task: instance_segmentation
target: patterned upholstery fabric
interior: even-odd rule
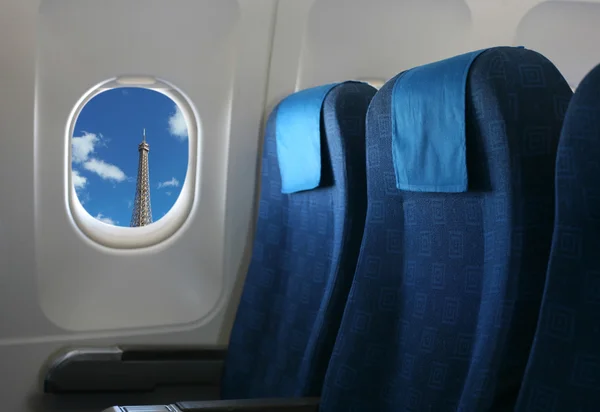
[[[322,183],[318,189],[285,195],[281,193],[281,183],[276,153],[275,127],[276,109],[271,115],[267,125],[262,164],[262,179],[259,212],[252,259],[231,336],[222,386],[222,397],[226,399],[268,397],[313,396],[320,394],[324,377],[355,270],[364,228],[366,209],[365,117],[368,105],[377,90],[367,85],[359,83],[344,83],[331,90],[324,101],[322,112]]]
[[[552,236],[555,154],[563,116],[571,91],[558,70],[544,57],[527,49],[501,47],[487,50],[477,58],[470,69],[466,96],[468,192],[455,194],[407,192],[396,189],[391,150],[391,95],[394,79],[386,84],[373,99],[367,117],[367,222],[356,273],[323,389],[322,408],[323,412],[476,411],[510,410],[516,400],[538,316]]]
[[[595,412],[600,410],[600,66],[597,66],[580,84],[570,103],[559,143],[556,176],[556,217],[553,240],[541,313],[517,409],[520,412]]]

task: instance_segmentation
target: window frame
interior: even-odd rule
[[[74,106],[67,120],[65,136],[65,173],[64,180],[66,207],[70,220],[81,234],[99,246],[115,249],[128,250],[152,247],[166,241],[183,230],[190,218],[197,200],[197,184],[200,180],[198,162],[198,150],[200,146],[201,122],[191,101],[181,90],[167,81],[150,76],[120,76],[101,82],[84,93]],[[149,225],[140,227],[130,227],[114,226],[100,221],[90,214],[80,201],[73,182],[72,141],[77,120],[85,105],[95,97],[103,92],[126,87],[139,87],[159,92],[172,100],[181,110],[188,128],[188,166],[180,194],[171,208],[163,217]]]

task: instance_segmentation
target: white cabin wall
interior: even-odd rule
[[[0,195],[0,314],[0,337],[20,336],[27,327],[25,320],[29,314],[37,311],[38,303],[35,295],[34,264],[34,223],[33,178],[34,174],[33,161],[33,138],[35,35],[35,18],[38,4],[33,1],[7,1],[0,4],[0,88],[2,92],[0,96]]]
[[[576,86],[587,73],[600,62],[600,28],[598,24],[600,20],[600,2],[551,1],[540,4],[528,11],[521,21],[517,29],[516,41],[527,45],[543,54],[555,63],[572,86]]]
[[[576,85],[600,59],[600,52],[595,47],[600,40],[600,29],[595,23],[600,12],[600,1],[506,0],[493,2],[478,0],[402,0],[302,0],[298,1],[281,1],[279,5],[269,81],[268,107],[272,108],[282,97],[296,90],[324,83],[352,79],[377,79],[386,80],[406,69],[461,53],[488,47],[505,45],[522,46],[541,52],[555,63],[570,83]]]
[[[36,213],[45,213],[35,199],[35,159],[36,113],[47,109],[35,101],[37,40],[39,0],[2,0],[0,4],[0,179],[0,353],[0,371],[11,371],[11,379],[3,379],[0,394],[5,409],[16,412],[43,410],[35,400],[40,398],[39,373],[43,363],[54,350],[67,345],[106,345],[120,343],[170,343],[221,344],[226,343],[249,258],[257,193],[256,171],[260,152],[260,134],[264,118],[280,99],[295,90],[323,83],[348,79],[388,79],[402,70],[471,50],[497,45],[522,45],[541,52],[554,61],[570,83],[575,84],[600,60],[600,30],[597,25],[600,3],[523,1],[445,0],[238,0],[240,14],[236,29],[239,42],[225,72],[231,71],[234,87],[208,90],[230,94],[214,98],[229,101],[228,114],[215,129],[225,140],[215,153],[205,153],[207,157],[218,155],[221,181],[203,183],[215,189],[213,210],[224,207],[214,226],[219,233],[196,233],[196,243],[178,247],[175,253],[190,261],[184,268],[191,270],[197,262],[199,275],[207,267],[221,277],[224,300],[212,318],[200,324],[148,326],[131,331],[123,323],[120,328],[82,333],[69,331],[58,326],[45,314],[39,301],[36,256],[49,252],[47,242],[54,242],[53,248],[61,248],[62,238],[51,238],[36,245]],[[204,101],[198,83],[182,77],[172,81],[195,97],[197,106],[210,105],[210,100]],[[204,241],[219,251],[195,262],[193,256]],[[74,282],[69,293],[77,293],[77,271],[50,274]],[[63,179],[58,176],[43,182],[60,192]],[[109,281],[99,269],[92,280],[101,284]],[[161,278],[155,273],[156,282],[152,292],[160,295]],[[101,266],[115,257],[105,255],[96,264]],[[163,0],[174,7],[186,3],[175,0]],[[47,121],[65,122],[51,116]],[[211,3],[220,0],[196,0]],[[50,150],[56,157],[62,153]],[[195,212],[201,217],[203,208]]]
[[[22,336],[32,313],[38,312],[38,304],[35,295],[34,262],[33,197],[33,123],[34,101],[35,19],[38,6],[36,1],[3,1],[0,6],[0,86],[2,93],[0,97],[0,195],[0,290],[2,294],[0,301],[0,332],[5,336]],[[38,389],[34,383],[39,364],[48,348],[44,345],[41,351],[9,342],[0,348],[0,370],[14,372],[12,377],[6,376],[1,380],[0,398],[4,399],[8,408],[17,411],[30,411],[26,399]]]
[[[86,331],[64,329],[44,311],[39,292],[54,288],[54,301],[59,302],[57,294],[64,288],[66,302],[89,304],[77,301],[78,288],[87,282],[108,289],[115,271],[136,271],[135,259],[123,260],[124,254],[96,247],[83,239],[79,245],[69,245],[66,212],[57,210],[59,200],[55,193],[65,194],[63,174],[59,166],[64,160],[59,130],[64,131],[69,102],[74,106],[79,95],[104,77],[126,73],[111,73],[110,59],[89,68],[96,78],[85,78],[84,66],[72,67],[74,59],[60,58],[70,40],[85,42],[87,34],[77,33],[77,27],[70,27],[73,39],[56,40],[56,60],[47,54],[45,61],[59,70],[61,63],[73,82],[65,84],[64,93],[56,93],[53,98],[39,96],[69,77],[55,71],[47,77],[36,102],[36,56],[40,51],[36,43],[39,2],[18,0],[0,2],[0,87],[5,93],[0,100],[0,187],[5,193],[0,199],[0,350],[0,369],[12,374],[0,387],[0,396],[6,409],[17,412],[48,409],[41,401],[40,371],[46,359],[60,347],[76,345],[94,346],[130,343],[199,344],[210,345],[226,343],[237,300],[228,298],[239,274],[245,274],[248,252],[247,235],[251,229],[259,135],[262,121],[276,4],[275,0],[238,0],[239,16],[235,24],[235,49],[214,50],[213,57],[223,53],[230,55],[221,68],[216,67],[203,71],[203,61],[198,59],[196,68],[178,67],[182,59],[173,61],[175,75],[170,80],[163,60],[163,73],[152,73],[172,81],[191,97],[203,121],[205,139],[213,139],[213,148],[203,153],[203,202],[208,206],[195,210],[194,220],[204,220],[207,227],[188,233],[188,242],[170,250],[171,257],[163,257],[163,261],[172,262],[173,273],[149,265],[138,273],[138,281],[153,280],[152,293],[160,306],[163,292],[182,287],[174,278],[186,270],[189,275],[213,272],[214,280],[204,278],[203,289],[221,299],[209,319],[177,325],[161,319],[162,325],[128,328],[126,312],[108,331],[105,326]],[[91,64],[104,53],[119,53],[123,48],[104,45],[103,50],[94,50],[93,42],[80,49]],[[150,319],[139,305],[121,306],[139,326],[139,320]],[[115,302],[108,296],[106,302],[98,301],[101,317],[106,321],[121,314],[106,312]],[[186,4],[221,4],[219,0],[152,2],[176,8]],[[113,63],[127,63],[126,71],[137,70],[131,58],[115,55]],[[191,51],[177,48],[178,43],[192,49],[189,38],[172,44],[171,55]],[[40,263],[41,257],[60,268],[50,271]],[[53,131],[34,130],[34,125],[47,124]],[[84,31],[99,25],[78,22]],[[204,21],[204,35],[210,35],[210,22]],[[93,311],[88,307],[88,320],[95,321]],[[72,316],[80,316],[77,306],[72,306]],[[35,229],[40,220],[44,220],[47,227]],[[47,157],[45,161],[34,161],[34,155]],[[219,101],[219,112],[209,112]],[[63,265],[68,257],[77,264]],[[202,38],[197,43],[210,43],[210,38]],[[82,254],[93,254],[88,258],[76,260]],[[218,88],[224,81],[231,86]],[[168,24],[159,29],[169,32]],[[73,1],[74,8],[82,2]],[[199,28],[188,24],[190,30]]]
[[[187,329],[205,324],[218,313],[225,300],[223,257],[224,218],[227,163],[227,141],[231,126],[238,124],[238,117],[230,110],[240,46],[242,42],[240,30],[242,12],[236,0],[204,1],[178,0],[175,8],[161,0],[128,1],[116,0],[43,0],[38,19],[36,78],[35,149],[36,156],[35,193],[36,271],[39,301],[44,315],[57,327],[70,333],[86,334],[109,330],[115,333],[149,333],[152,329],[178,326]],[[152,75],[170,82],[187,96],[193,107],[189,117],[196,118],[197,127],[189,127],[189,169],[180,196],[170,212],[154,225],[136,229],[140,239],[151,239],[156,230],[167,225],[170,217],[182,206],[183,194],[190,191],[191,212],[176,234],[155,247],[130,250],[103,247],[87,236],[72,216],[77,209],[67,210],[64,199],[77,194],[68,184],[57,185],[58,178],[69,174],[70,155],[65,155],[65,148],[70,149],[70,139],[65,136],[66,124],[74,105],[90,87],[113,77],[126,74]],[[255,72],[258,82],[239,85],[237,100],[250,101],[265,90],[259,86],[267,80],[263,73]],[[116,240],[123,239],[133,229],[101,226]],[[191,253],[187,245],[195,245],[196,253]],[[263,49],[268,50],[268,42],[262,42]],[[260,111],[253,114],[260,120]]]

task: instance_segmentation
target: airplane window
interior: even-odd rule
[[[188,126],[181,110],[174,101],[162,93],[141,87],[121,87],[104,91],[90,99],[81,109],[73,130],[71,158],[72,183],[79,201],[91,216],[109,225],[131,227],[145,226],[161,219],[172,207],[179,195],[184,182],[188,165]]]
[[[65,165],[67,202],[72,221],[89,240],[112,249],[141,249],[162,243],[173,236],[188,221],[196,196],[196,181],[200,178],[197,153],[201,140],[201,127],[199,117],[193,104],[176,86],[153,77],[143,76],[122,76],[102,82],[84,94],[74,106],[69,119],[66,136],[68,155]]]

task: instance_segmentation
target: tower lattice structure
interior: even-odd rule
[[[138,227],[147,225],[152,223],[152,215],[150,195],[149,174],[149,164],[148,159],[149,149],[149,145],[146,141],[146,132],[144,128],[143,135],[143,141],[138,145],[139,158],[136,189],[132,217],[130,225],[132,227]]]

